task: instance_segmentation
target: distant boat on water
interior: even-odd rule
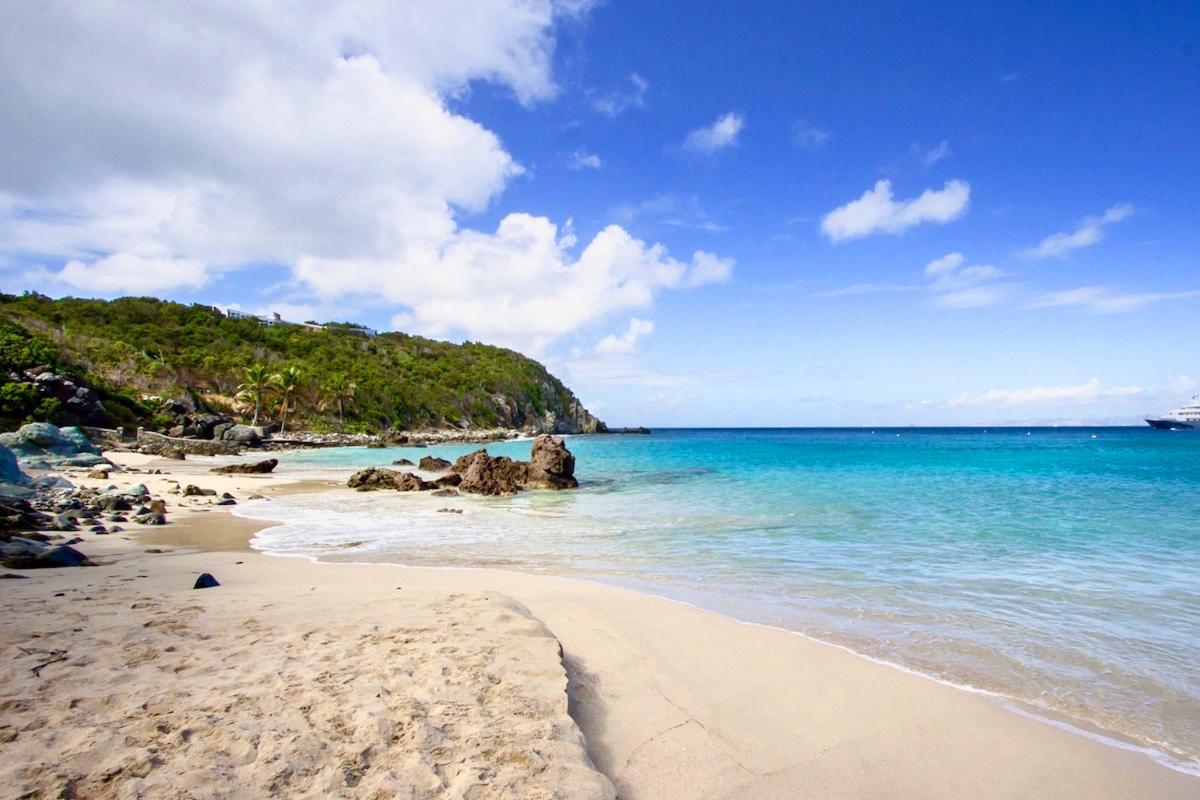
[[[1200,394],[1193,397],[1189,403],[1171,411],[1158,418],[1146,419],[1147,423],[1154,428],[1169,430],[1191,430],[1200,429]]]

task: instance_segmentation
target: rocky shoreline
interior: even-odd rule
[[[574,474],[575,460],[561,437],[544,434],[533,439],[530,462],[518,461],[505,456],[492,457],[484,448],[460,457],[453,464],[445,459],[425,457],[416,466],[421,471],[447,473],[432,481],[427,481],[413,472],[374,467],[358,471],[349,480],[347,485],[359,491],[375,491],[383,489],[402,491],[432,491],[435,496],[456,496],[461,492],[494,496],[511,495],[528,488],[553,489],[571,489],[579,487]],[[400,459],[393,466],[414,466],[406,459]]]

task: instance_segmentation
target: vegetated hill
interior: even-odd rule
[[[55,372],[95,391],[111,424],[169,425],[158,399],[187,398],[203,409],[249,416],[234,400],[247,368],[260,363],[277,372],[293,365],[300,370],[301,380],[288,428],[359,431],[507,427],[559,432],[592,432],[605,429],[579,402],[574,394],[540,364],[514,351],[476,343],[457,345],[394,332],[367,339],[348,324],[317,330],[295,325],[266,325],[255,319],[231,319],[210,306],[186,305],[149,298],[126,298],[110,301],[68,298],[55,300],[33,293],[0,296],[0,422],[9,427],[30,418],[96,424],[28,389],[38,372]],[[336,398],[341,395],[343,420],[339,422]],[[352,395],[335,387],[353,382]]]

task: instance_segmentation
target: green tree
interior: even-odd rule
[[[257,425],[260,412],[270,390],[272,386],[272,376],[267,366],[260,362],[252,365],[244,370],[243,381],[238,387],[238,398],[253,406],[253,417],[250,425]]]
[[[285,433],[289,410],[293,410],[297,400],[302,377],[302,371],[294,365],[286,368],[271,377],[278,396],[281,424],[280,433]]]
[[[338,428],[341,429],[344,421],[344,411],[347,406],[353,407],[357,388],[357,384],[349,379],[344,373],[336,373],[327,381],[323,398],[318,409],[324,411],[336,407],[338,416]]]

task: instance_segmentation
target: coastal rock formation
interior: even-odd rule
[[[394,480],[394,488],[399,491],[423,491],[435,489],[435,484],[425,481],[415,474],[408,472],[404,472],[399,474]]]
[[[574,476],[575,458],[565,446],[562,436],[541,435],[534,440],[528,474],[528,486],[535,488],[562,489],[578,487],[578,482]]]
[[[60,467],[98,467],[115,468],[108,460],[101,456],[99,450],[78,427],[59,428],[49,423],[38,422],[24,425],[17,431],[0,434],[0,443],[11,451],[24,467],[31,469],[50,469]]]
[[[446,471],[450,469],[452,465],[450,461],[438,457],[430,456],[425,456],[420,459],[418,468],[422,470],[437,472]]]
[[[360,491],[374,491],[384,489],[393,489],[399,491],[424,491],[436,488],[435,484],[425,481],[415,474],[408,472],[403,472],[382,468],[367,468],[352,475],[347,484],[349,488],[354,488]]]
[[[449,466],[449,472],[430,483],[412,473],[374,467],[358,471],[348,480],[348,486],[363,491],[390,489],[405,491],[443,490],[456,488],[460,491],[493,496],[512,495],[526,488],[551,489],[577,488],[578,482],[574,476],[575,460],[560,436],[540,435],[533,442],[530,462],[517,461],[506,456],[492,456],[483,448],[458,458],[452,465],[443,459],[428,456],[421,459],[420,468],[428,470]]]
[[[234,464],[213,468],[211,471],[215,473],[226,474],[264,474],[271,473],[278,464],[278,459],[268,459],[259,462],[239,464]]]
[[[395,488],[395,480],[401,473],[389,469],[372,467],[354,473],[348,481],[347,486],[362,491],[371,491]]]
[[[7,484],[25,485],[30,482],[29,477],[22,472],[15,454],[6,446],[0,444],[0,482]]]
[[[492,457],[484,450],[480,450],[461,458],[455,463],[455,471],[463,477],[458,487],[460,491],[488,495],[508,495],[515,494],[525,486],[528,478],[529,467],[528,463],[516,461],[506,456]]]

